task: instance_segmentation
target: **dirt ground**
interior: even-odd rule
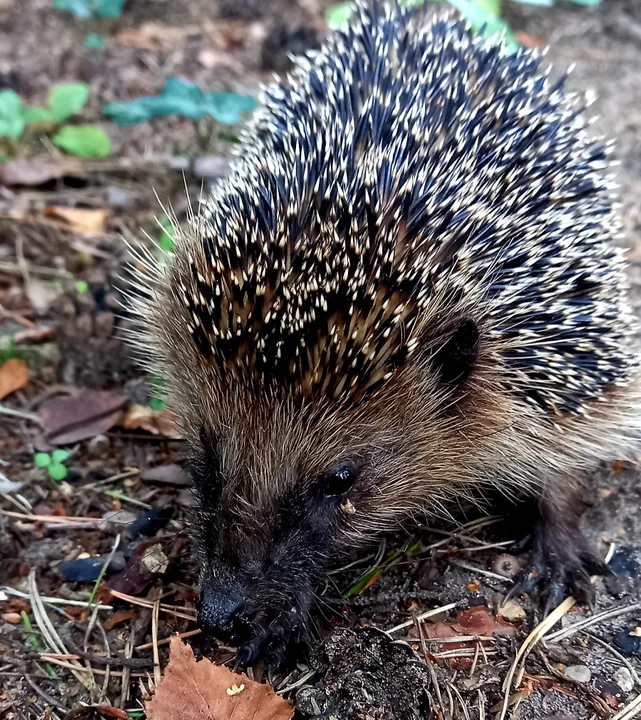
[[[1,402],[0,429],[0,471],[21,488],[0,494],[0,720],[63,718],[83,703],[124,709],[130,717],[140,717],[156,660],[164,667],[168,658],[166,638],[185,632],[197,653],[233,665],[233,652],[198,633],[193,619],[198,573],[191,555],[189,527],[194,498],[180,469],[182,444],[166,421],[166,410],[144,411],[154,399],[153,385],[133,363],[120,336],[126,322],[116,319],[123,266],[129,255],[121,237],[138,235],[141,227],[158,238],[156,193],[183,215],[186,207],[183,170],[193,198],[222,174],[231,145],[204,132],[195,122],[171,117],[119,128],[100,112],[106,103],[157,93],[168,76],[180,75],[208,89],[256,93],[258,83],[287,68],[289,55],[316,45],[325,33],[324,4],[316,0],[216,0],[129,0],[120,19],[81,20],[51,8],[50,0],[0,0],[0,87],[12,88],[31,104],[42,104],[53,83],[80,80],[90,84],[90,99],[81,120],[99,125],[112,139],[111,157],[97,161],[65,160],[51,144],[27,146],[18,154],[47,156],[63,172],[40,186],[0,184],[0,366],[12,354],[27,361],[31,381]],[[497,618],[515,570],[523,561],[494,524],[472,516],[461,518],[462,527],[419,528],[411,541],[397,536],[329,577],[315,621],[317,638],[310,654],[289,675],[274,678],[274,686],[296,704],[296,718],[379,720],[426,718],[473,720],[500,716],[504,697],[510,699],[506,717],[523,720],[582,720],[641,717],[641,638],[634,634],[641,625],[641,484],[639,468],[618,463],[599,472],[584,529],[603,557],[610,553],[617,578],[597,581],[596,623],[535,645],[507,690],[504,685],[525,638],[541,619],[533,602],[520,598]],[[549,59],[557,73],[575,65],[569,85],[577,92],[596,91],[594,132],[616,138],[624,245],[630,249],[632,300],[641,315],[641,5],[638,0],[608,0],[593,9],[563,2],[550,9],[504,1],[506,18],[522,40],[533,45],[550,44]],[[43,410],[53,399],[75,394],[82,388],[106,393],[84,402],[89,414],[58,425],[56,438],[43,423]],[[119,536],[119,544],[93,600],[107,607],[93,615],[86,606],[96,580],[78,580],[79,566],[61,564],[99,556],[102,567]],[[33,465],[34,451],[52,452],[62,435],[67,432],[68,474],[61,484]],[[82,232],[47,207],[107,211],[98,231]],[[47,616],[63,647],[55,646],[39,611],[38,595],[50,598]],[[553,630],[557,633],[593,613],[575,606]],[[88,32],[106,35],[105,50],[88,50],[83,40]],[[75,441],[74,434],[82,424],[96,428],[93,437]],[[140,559],[150,547],[160,560],[150,571]],[[427,610],[452,606],[424,623],[412,620]],[[494,636],[486,641],[455,639],[460,636]],[[129,524],[137,516],[143,529],[138,535]],[[30,633],[21,612],[32,620]]]

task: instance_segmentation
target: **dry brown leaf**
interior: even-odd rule
[[[75,233],[86,235],[94,235],[104,233],[104,224],[111,211],[108,209],[86,209],[49,206],[44,209],[44,215],[59,220],[63,222],[67,228]]]
[[[515,37],[518,42],[526,47],[534,49],[542,49],[546,46],[547,42],[546,38],[542,35],[529,33],[522,31],[515,31]]]
[[[277,695],[271,687],[250,680],[247,676],[233,672],[224,666],[219,666],[206,659],[197,662],[190,646],[182,642],[179,637],[173,637],[170,644],[171,655],[170,662],[153,698],[146,703],[146,712],[148,720],[233,720],[292,720],[293,709],[289,702]]]
[[[120,423],[123,428],[129,430],[134,430],[141,429],[156,435],[161,435],[180,440],[182,436],[179,430],[175,416],[167,408],[156,412],[147,406],[137,405],[132,405],[124,415]]]
[[[65,170],[64,165],[36,158],[29,160],[10,160],[3,164],[0,164],[0,184],[8,186],[12,185],[23,186],[36,186],[41,185],[53,179],[57,179],[64,176]]]
[[[54,445],[63,445],[73,443],[103,434],[117,424],[122,414],[121,410],[127,401],[123,396],[107,391],[84,390],[73,396],[59,396],[51,399],[41,406],[39,412],[42,427],[45,431],[47,440]]]
[[[29,380],[29,371],[25,362],[17,358],[13,358],[5,362],[0,368],[0,400],[17,390],[24,388],[27,384]]]

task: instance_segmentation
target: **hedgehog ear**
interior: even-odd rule
[[[479,330],[474,320],[468,319],[458,326],[446,341],[433,355],[431,361],[432,365],[438,373],[442,382],[447,385],[459,385],[468,377],[477,359],[479,342]]]

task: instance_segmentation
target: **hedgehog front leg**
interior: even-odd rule
[[[538,515],[533,529],[530,567],[509,594],[514,595],[537,591],[545,597],[545,611],[546,615],[560,603],[566,595],[572,594],[578,601],[593,605],[595,597],[594,589],[590,579],[590,575],[607,573],[607,567],[597,556],[580,529],[580,524],[586,505],[582,496],[582,485],[573,478],[563,477],[552,486],[548,485],[538,503]]]

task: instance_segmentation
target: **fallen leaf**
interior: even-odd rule
[[[141,475],[141,479],[145,481],[178,486],[187,486],[191,485],[191,479],[189,475],[180,465],[174,464],[169,464],[146,469]]]
[[[43,404],[39,411],[40,420],[48,441],[55,445],[63,445],[73,443],[103,434],[119,422],[126,400],[123,396],[107,391],[84,390],[73,396],[58,396]]]
[[[170,661],[155,694],[146,704],[147,720],[174,720],[179,717],[183,720],[292,720],[293,709],[289,702],[279,696],[267,685],[251,681],[246,675],[235,673],[223,666],[219,666],[206,659],[196,662],[192,648],[177,637],[172,637],[170,648]]]
[[[60,220],[67,228],[76,233],[86,235],[94,235],[104,233],[104,224],[111,211],[108,209],[85,209],[50,206],[45,208],[43,212],[45,216]]]
[[[62,290],[60,286],[54,286],[47,284],[39,278],[31,277],[26,285],[26,290],[30,303],[37,314],[42,315],[46,314],[54,300],[61,294]]]
[[[64,165],[40,159],[33,159],[31,160],[10,160],[0,165],[0,184],[7,186],[38,186],[48,182],[51,180],[63,177],[65,173],[65,169]]]
[[[24,388],[27,384],[29,380],[29,372],[26,364],[22,359],[12,358],[4,363],[0,368],[0,400],[17,390]]]
[[[522,31],[515,31],[515,38],[520,44],[532,49],[541,49],[545,47],[547,43],[546,38],[541,35],[529,33]]]
[[[115,613],[104,622],[103,626],[106,631],[109,631],[118,625],[131,620],[135,617],[135,612],[131,610],[121,611]]]
[[[182,437],[178,427],[176,419],[172,412],[165,408],[158,411],[153,411],[149,406],[133,405],[128,408],[122,419],[120,424],[124,429],[131,430],[144,430],[155,435],[161,435],[176,439],[181,439]]]

